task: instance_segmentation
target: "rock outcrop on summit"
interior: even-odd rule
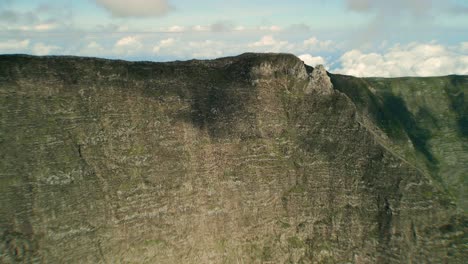
[[[466,192],[468,167],[467,107],[468,76],[452,76],[432,78],[363,79],[327,73],[323,66],[309,67],[292,54],[249,54],[213,60],[159,63],[118,61],[76,57],[38,57],[22,55],[1,55],[0,63],[0,263],[464,263],[468,257]]]
[[[329,95],[334,92],[333,87],[333,85],[328,74],[323,65],[317,65],[317,66],[312,72],[310,75],[310,80],[308,85],[305,91],[306,94],[310,93],[313,91],[315,91],[320,94],[325,95]]]

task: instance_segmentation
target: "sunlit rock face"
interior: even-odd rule
[[[333,87],[333,85],[328,74],[323,65],[317,65],[317,66],[311,73],[309,78],[309,82],[305,91],[306,94],[312,93],[313,91],[319,94],[328,95],[332,94],[334,92]]]
[[[216,60],[160,63],[114,61],[89,58],[67,57],[0,56],[0,263],[464,263],[467,257],[466,181],[468,146],[463,120],[468,112],[464,94],[468,93],[467,78],[462,76],[406,79],[361,79],[327,73],[322,66],[311,68],[294,56],[286,54],[245,54]]]

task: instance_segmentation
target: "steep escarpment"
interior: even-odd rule
[[[462,262],[466,257],[466,218],[457,209],[458,202],[444,185],[435,181],[424,162],[401,155],[399,142],[391,142],[389,134],[359,99],[363,99],[336,87],[346,87],[346,79],[340,84],[321,67],[314,69],[307,67],[295,56],[284,54],[244,54],[240,56],[214,60],[161,63],[115,61],[88,58],[11,56],[0,56],[0,186],[2,194],[0,198],[0,257],[2,262],[173,263],[336,263]],[[375,91],[365,89],[390,118],[396,114],[382,105]]]
[[[379,131],[382,142],[397,153],[422,170],[433,179],[436,184],[447,191],[455,199],[459,211],[467,212],[468,208],[468,198],[466,190],[468,183],[468,140],[466,132],[468,125],[468,105],[464,97],[468,92],[468,78],[464,76],[456,76],[417,78],[396,78],[392,79],[380,78],[370,78],[360,79],[349,76],[334,75],[332,78],[336,88],[349,96],[356,104],[362,114],[370,119],[375,126],[375,131]]]

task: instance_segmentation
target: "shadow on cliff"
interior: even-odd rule
[[[426,161],[426,165],[433,171],[437,171],[438,160],[434,156],[429,145],[429,141],[431,138],[431,132],[419,124],[416,117],[409,110],[404,100],[399,96],[392,93],[390,89],[378,95],[369,90],[370,85],[363,79],[350,76],[338,75],[331,75],[333,84],[336,89],[344,93],[351,98],[361,112],[363,112],[372,118],[376,125],[386,133],[391,139],[399,141],[410,140],[414,148],[418,153],[422,154]],[[437,126],[434,118],[425,109],[421,109],[417,114],[428,120]]]

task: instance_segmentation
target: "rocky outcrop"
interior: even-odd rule
[[[240,56],[214,60],[161,63],[116,61],[73,57],[0,56],[0,263],[347,263],[463,263],[467,256],[466,239],[467,220],[448,191],[441,187],[420,163],[401,154],[418,150],[399,151],[391,133],[410,135],[416,141],[418,134],[402,125],[385,129],[389,119],[380,125],[377,117],[396,105],[385,103],[366,86],[355,87],[353,80],[328,74],[323,67],[307,68],[297,57],[287,54],[244,54]],[[400,111],[387,113],[394,117]]]
[[[323,65],[317,65],[315,69],[314,68],[309,78],[309,82],[306,88],[305,93],[308,94],[315,92],[321,95],[329,95],[333,93],[333,85],[328,75],[326,70]]]

